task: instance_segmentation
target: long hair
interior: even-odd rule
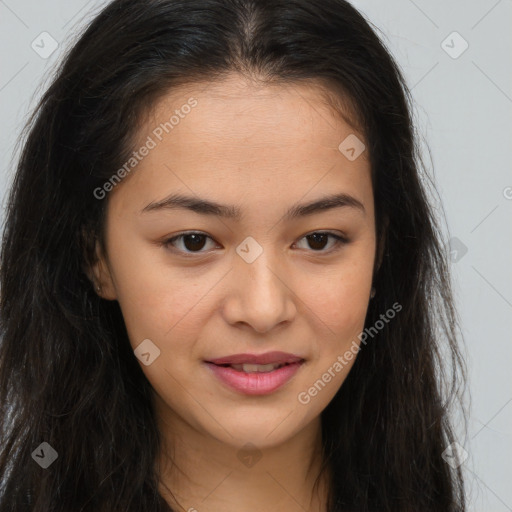
[[[342,387],[321,415],[324,469],[331,467],[329,512],[464,512],[464,484],[460,467],[454,469],[442,459],[445,448],[455,440],[449,412],[465,381],[466,369],[459,345],[458,319],[453,303],[447,256],[427,188],[412,115],[412,98],[401,71],[368,21],[345,0],[114,0],[99,13],[71,47],[28,122],[19,161],[8,199],[1,251],[0,348],[0,512],[170,511],[157,491],[158,475],[154,462],[161,445],[151,398],[151,388],[131,349],[118,302],[102,300],[94,291],[86,270],[94,261],[94,241],[102,241],[106,202],[94,194],[130,156],[142,115],[170,90],[182,84],[212,82],[233,71],[262,84],[309,81],[324,85],[334,107],[351,105],[354,120],[364,133],[371,165],[381,265],[374,274],[375,298],[371,300],[364,325],[370,329],[397,302],[402,310],[381,329],[371,331]],[[47,443],[58,457],[47,469],[36,463],[39,449],[51,453]]]

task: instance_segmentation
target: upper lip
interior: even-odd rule
[[[301,362],[304,358],[293,354],[276,351],[268,352],[261,354],[250,354],[246,353],[240,354],[236,354],[229,356],[213,359],[206,361],[217,365],[228,364],[280,364]]]

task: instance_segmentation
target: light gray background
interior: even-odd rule
[[[432,160],[423,144],[427,164],[434,169],[435,178],[447,215],[446,240],[455,238],[452,266],[456,283],[457,300],[466,343],[472,405],[467,439],[461,430],[459,442],[470,455],[463,465],[468,483],[469,510],[477,512],[512,512],[512,379],[511,374],[512,346],[510,333],[512,329],[512,173],[511,169],[512,115],[512,0],[506,0],[391,0],[355,0],[354,4],[382,31],[381,35],[403,69],[414,96],[416,107],[414,112],[421,136],[430,146]],[[26,116],[47,83],[51,71],[76,33],[106,2],[95,0],[0,0],[0,109],[2,133],[0,144],[0,189],[5,205],[5,193],[13,173],[13,149]],[[48,32],[60,45],[48,59],[43,58],[30,47],[34,40],[41,46],[41,32]],[[461,55],[465,40],[469,46]]]

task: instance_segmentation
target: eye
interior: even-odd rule
[[[187,232],[175,236],[164,241],[162,245],[172,250],[176,249],[176,252],[180,252],[186,254],[192,254],[196,253],[200,254],[206,252],[201,250],[205,247],[205,243],[208,239],[214,241],[210,236],[200,232]],[[314,232],[305,236],[300,240],[306,239],[314,252],[321,252],[328,253],[335,250],[341,246],[350,242],[346,237],[332,232]],[[334,241],[330,249],[324,250],[329,238],[332,238]],[[178,240],[182,244],[175,244]],[[181,247],[176,248],[176,245],[181,245]]]
[[[186,254],[194,253],[207,252],[205,251],[201,251],[205,244],[205,239],[209,239],[212,240],[211,237],[199,232],[190,232],[186,233],[182,233],[164,241],[163,244],[166,248],[170,246],[175,247],[175,242],[178,240],[182,240],[185,250],[178,248],[178,252],[182,252]]]
[[[333,251],[349,242],[349,240],[345,237],[332,232],[314,232],[303,237],[303,239],[307,239],[309,245],[313,248],[314,252],[323,252],[328,253]],[[326,244],[329,237],[334,239],[334,242],[329,250],[323,250]]]

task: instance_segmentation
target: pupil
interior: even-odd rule
[[[204,245],[204,235],[194,234],[189,234],[184,237],[184,244],[188,250],[201,250]],[[199,243],[198,239],[200,239],[203,238],[203,244]],[[192,244],[186,242],[191,239],[193,239],[193,240]]]
[[[314,246],[317,241],[318,243],[318,239],[321,238],[325,241],[325,240],[328,236],[327,234],[319,233],[315,233],[317,234],[308,235],[308,239],[314,239],[313,240],[313,245],[311,244],[311,240],[310,241],[310,246],[314,249],[322,249],[325,245],[325,243],[323,244],[320,242],[321,247],[316,247]]]

